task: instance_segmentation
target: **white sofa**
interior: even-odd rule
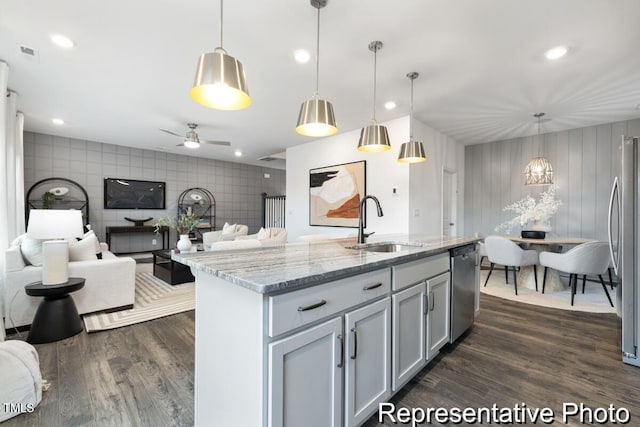
[[[227,223],[225,223],[222,229],[217,231],[205,232],[202,236],[204,249],[209,250],[213,244],[217,242],[228,241],[232,241],[241,236],[246,236],[248,233],[248,226],[241,224],[234,224],[230,225]]]
[[[236,237],[236,241],[243,240],[256,240],[260,242],[261,246],[271,246],[283,244],[287,243],[288,233],[285,228],[272,227],[274,228],[261,228],[258,233],[253,234],[249,235]]]
[[[136,264],[134,259],[129,257],[117,257],[112,253],[108,251],[108,246],[104,243],[100,243],[102,250],[102,259],[69,262],[69,276],[85,278],[85,287],[71,294],[80,314],[126,307],[133,305],[135,292],[135,278]],[[24,260],[19,245],[15,245],[5,251],[5,261],[6,271],[4,277],[4,289],[0,289],[0,297],[4,296],[3,306],[5,328],[18,327],[31,324],[41,298],[27,296],[24,290],[25,285],[42,280],[42,267],[27,265]]]

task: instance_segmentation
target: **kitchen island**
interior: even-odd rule
[[[171,258],[190,267],[196,279],[195,398],[196,425],[273,426],[289,425],[322,426],[360,425],[378,409],[378,403],[386,401],[426,365],[450,339],[450,249],[475,243],[477,238],[460,238],[387,235],[372,239],[368,245],[356,245],[355,239],[340,239],[319,243],[300,243],[257,249],[176,254]],[[476,274],[474,286],[479,291]]]

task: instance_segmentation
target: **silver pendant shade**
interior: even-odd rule
[[[326,6],[328,0],[310,0],[311,6],[317,9],[316,69],[316,89],[312,98],[304,102],[301,106],[296,127],[296,132],[303,135],[316,137],[332,135],[338,131],[332,104],[328,100],[320,99],[318,90],[319,84],[319,51],[320,29],[320,9]]]
[[[410,119],[410,138],[409,142],[406,142],[401,145],[398,162],[403,163],[417,163],[426,161],[426,154],[422,142],[413,140],[413,81],[420,75],[416,72],[411,72],[406,75],[411,81],[411,96]]]
[[[374,83],[373,106],[373,118],[370,124],[361,130],[359,141],[357,149],[364,152],[379,152],[389,150],[391,147],[387,127],[377,124],[376,119],[376,80],[377,58],[377,51],[383,47],[383,43],[379,41],[372,41],[368,46],[369,50],[374,53]]]
[[[243,67],[240,61],[228,54],[222,46],[223,32],[223,0],[220,0],[220,45],[213,52],[203,53],[199,59],[193,86],[189,95],[197,102],[207,107],[222,110],[237,110],[246,108],[251,104],[251,100]]]
[[[553,184],[554,173],[553,168],[549,161],[545,157],[539,156],[532,159],[526,166],[524,171],[525,181],[525,186],[548,185]],[[538,119],[538,144],[540,144],[540,131],[541,121],[545,113],[537,113],[533,115]]]

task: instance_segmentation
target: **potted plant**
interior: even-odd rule
[[[55,199],[55,194],[49,191],[45,191],[47,192],[43,193],[41,198],[42,200],[42,208],[45,209],[51,209],[52,204]]]
[[[503,210],[516,212],[518,215],[514,218],[501,224],[495,228],[495,231],[505,230],[508,234],[512,228],[519,225],[525,233],[525,227],[529,226],[531,231],[538,231],[540,235],[544,238],[546,232],[551,231],[551,227],[549,222],[551,218],[557,211],[562,202],[555,197],[556,193],[556,187],[551,185],[548,189],[540,194],[539,201],[528,195],[522,199],[510,205],[506,206]]]
[[[191,247],[191,241],[189,238],[189,234],[197,228],[200,222],[199,218],[187,213],[181,213],[176,217],[168,215],[159,218],[154,225],[155,225],[155,232],[159,233],[162,227],[166,227],[175,229],[180,237],[177,246],[178,250],[183,251],[188,251]]]

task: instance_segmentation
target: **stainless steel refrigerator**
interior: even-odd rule
[[[609,242],[613,268],[622,281],[616,292],[618,313],[622,320],[622,359],[626,363],[640,367],[640,354],[638,348],[640,341],[640,143],[638,137],[623,136],[621,147],[621,175],[615,178],[610,198],[609,213]]]

